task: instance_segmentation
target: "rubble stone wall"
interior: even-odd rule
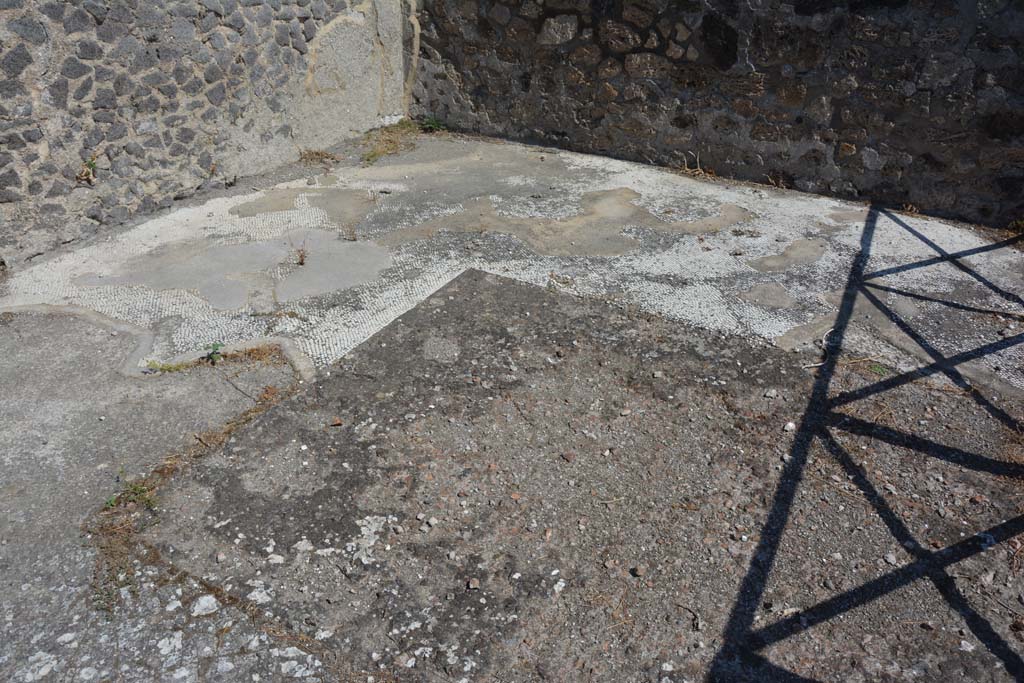
[[[413,108],[457,128],[659,164],[713,170],[716,174],[896,205],[910,204],[926,212],[1001,226],[1024,217],[1024,3],[1020,0],[830,0],[463,0],[425,0],[420,14],[422,48]]]
[[[401,0],[227,0],[0,0],[0,268],[23,264],[25,260],[191,194],[201,187],[222,185],[296,159],[302,149],[320,149],[400,117],[405,112],[403,46],[410,18]]]
[[[999,225],[1024,217],[1024,0],[838,0],[419,0],[419,14],[411,18],[408,0],[235,0],[0,0],[0,270],[193,194],[296,159],[302,149],[321,149],[407,114],[411,86],[413,114],[436,116],[451,127],[660,164],[693,168],[810,191],[915,206],[923,211]]]

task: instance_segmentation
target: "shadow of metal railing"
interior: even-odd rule
[[[840,407],[886,392],[932,375],[944,375],[993,418],[1012,431],[1024,434],[1024,425],[979,392],[957,368],[964,363],[1024,344],[1024,332],[947,357],[878,297],[881,291],[939,303],[959,310],[991,314],[996,312],[891,288],[872,281],[885,276],[941,264],[952,265],[1002,299],[1021,307],[1021,314],[998,311],[1003,316],[1024,319],[1024,298],[995,284],[962,260],[966,257],[1007,248],[1024,241],[1023,235],[973,249],[949,253],[892,213],[873,206],[865,222],[858,253],[849,272],[835,323],[826,343],[825,355],[778,483],[759,540],[729,616],[722,645],[711,666],[707,681],[717,682],[748,680],[799,681],[811,680],[773,664],[762,653],[768,647],[922,579],[931,582],[948,605],[961,616],[973,635],[1000,661],[1013,679],[1024,682],[1024,660],[968,601],[946,569],[951,566],[1024,532],[1024,515],[1017,516],[944,548],[930,550],[920,543],[833,434],[838,431],[867,437],[988,474],[1024,480],[1024,464],[1001,461],[837,412]],[[912,562],[768,626],[755,629],[755,622],[808,461],[812,446],[817,442],[842,467],[891,534],[912,557]],[[870,302],[929,356],[932,363],[857,389],[829,396],[858,296]],[[880,218],[889,220],[931,248],[938,255],[920,261],[874,272],[866,271]]]

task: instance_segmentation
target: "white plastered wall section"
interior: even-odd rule
[[[234,152],[218,160],[225,175],[241,177],[252,175],[255,169],[268,169],[296,159],[302,150],[321,150],[358,136],[371,129],[397,122],[407,115],[405,42],[413,40],[409,14],[416,9],[403,0],[363,0],[335,18],[320,30],[309,46],[305,73],[291,78],[284,92],[274,98],[284,106],[284,123],[280,112],[274,113],[265,98],[255,102],[225,131]],[[283,125],[290,127],[290,135],[277,133]]]

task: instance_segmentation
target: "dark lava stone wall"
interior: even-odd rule
[[[96,231],[101,226],[121,222],[135,213],[154,210],[204,185],[230,182],[225,165],[238,151],[238,136],[250,135],[248,147],[288,136],[286,84],[305,75],[311,39],[347,6],[346,0],[76,0],[66,1],[0,0],[0,258],[23,260]],[[77,178],[85,166],[94,167],[95,183]],[[266,112],[259,120],[243,118],[256,109]],[[226,133],[236,123],[240,130]]]
[[[437,116],[453,127],[671,166],[701,166],[723,175],[896,205],[911,204],[923,211],[1002,226],[1024,216],[1024,0],[789,0],[425,0],[420,19],[422,26],[421,70],[413,104],[420,113]]]

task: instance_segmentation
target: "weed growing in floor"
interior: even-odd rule
[[[120,471],[119,478],[122,482],[122,489],[108,498],[105,504],[107,509],[133,504],[141,506],[151,511],[156,508],[156,499],[153,493],[154,487],[144,480],[129,481],[123,468]]]
[[[217,342],[207,346],[208,353],[203,356],[203,360],[209,361],[211,365],[216,365],[216,363],[222,360],[223,356],[221,352],[225,345],[223,343]]]
[[[151,360],[147,362],[147,368],[155,372],[170,373],[183,371],[191,368],[195,366],[197,362],[193,361],[176,363],[165,363]]]
[[[441,120],[434,116],[428,115],[419,122],[420,131],[427,133],[432,133],[445,131],[447,128]]]
[[[889,374],[889,370],[885,367],[876,363],[869,366],[869,370],[873,373],[881,377],[885,377]]]
[[[334,163],[340,162],[340,158],[336,155],[330,152],[323,150],[315,150],[305,149],[300,152],[299,159],[300,163],[312,166],[317,165],[321,165],[328,169]]]
[[[674,171],[691,177],[704,178],[713,178],[717,176],[712,169],[706,168],[701,165],[700,156],[699,152],[695,153],[691,151],[687,151],[683,156],[683,164],[682,168],[676,167],[673,168]],[[687,159],[686,154],[690,154],[694,158],[695,166],[691,167]]]
[[[306,247],[306,238],[304,238],[300,245],[297,248],[289,238],[289,243],[294,253],[295,253],[296,265],[301,266],[306,265],[308,255],[308,251]]]
[[[226,353],[222,351],[224,344],[217,343],[206,346],[208,353],[196,360],[174,363],[170,363],[151,360],[147,362],[147,369],[153,372],[166,373],[182,372],[196,367],[205,361],[214,364],[222,362],[242,362],[246,361],[270,364],[286,364],[287,360],[276,345],[263,345],[239,351]],[[278,317],[285,317],[306,320],[303,316],[297,313],[286,311],[285,312],[261,314],[255,313],[250,315],[257,316],[264,315]],[[3,318],[0,314],[0,324],[4,323]]]
[[[370,145],[369,149],[362,157],[363,165],[371,165],[383,157],[395,154],[410,149],[414,146],[412,140],[421,130],[420,124],[409,119],[403,119],[397,123],[370,131],[363,140]]]

